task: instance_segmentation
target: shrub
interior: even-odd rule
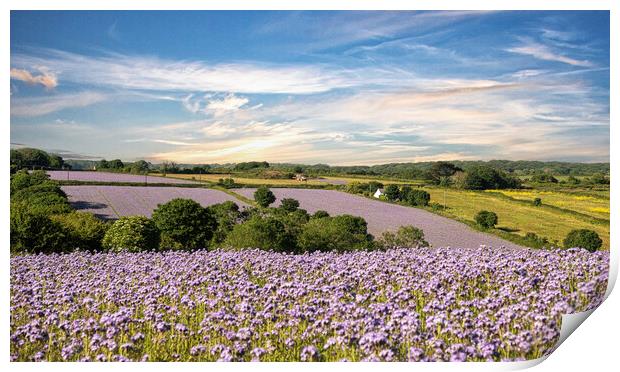
[[[409,198],[410,193],[411,195],[412,190],[411,186],[405,186],[402,186],[400,190],[400,199],[403,201],[407,201]]]
[[[290,198],[282,198],[280,208],[288,212],[294,212],[299,207],[300,203],[296,199]]]
[[[533,204],[535,206],[540,206],[542,205],[542,201],[541,198],[537,198],[539,197],[535,198],[534,197]]]
[[[583,248],[591,252],[598,250],[602,245],[602,240],[596,232],[591,230],[585,229],[578,229],[576,230],[572,230],[565,238],[563,243],[565,248],[571,248],[578,247]]]
[[[484,211],[480,211],[475,217],[475,220],[477,224],[481,227],[486,229],[491,228],[492,228],[498,223],[498,219],[497,215],[493,212],[482,210]]]
[[[160,242],[160,235],[159,231],[153,222],[145,216],[126,216],[120,218],[112,224],[106,232],[102,244],[104,249],[116,252],[124,251],[137,252],[148,250],[157,250]]]
[[[384,192],[384,193],[386,197],[389,201],[395,201],[399,199],[400,197],[400,191],[398,186],[394,184],[390,184],[385,187]]]
[[[21,170],[12,175],[11,174],[10,192],[11,194],[29,187],[37,185],[50,180],[45,172],[40,170],[29,172],[26,170]]]
[[[546,173],[537,173],[539,174],[534,174],[530,179],[531,182],[544,183],[558,183],[558,181],[553,175]]]
[[[57,193],[51,192],[39,192],[41,193],[28,194],[24,194],[23,197],[17,198],[12,198],[11,204],[16,206],[19,205],[27,209],[33,213],[50,216],[50,215],[57,214],[68,213],[72,211],[72,210],[67,199],[58,195]]]
[[[261,186],[255,191],[254,195],[254,199],[257,203],[260,206],[264,208],[268,207],[268,206],[274,202],[275,202],[276,198],[272,191],[271,190],[265,186]]]
[[[416,189],[411,191],[407,200],[408,203],[413,206],[426,206],[429,204],[430,200],[430,195],[427,191],[421,190]]]
[[[285,224],[273,216],[263,216],[255,215],[243,223],[236,225],[228,235],[223,244],[224,246],[232,248],[258,248],[266,250],[281,251],[294,251],[295,247],[292,237],[288,235]]]
[[[215,219],[217,227],[213,233],[212,242],[214,245],[218,245],[223,242],[228,234],[242,218],[242,215],[237,204],[231,201],[227,201],[222,203],[212,205],[208,207],[209,210]]]
[[[58,253],[67,251],[68,249],[66,232],[60,224],[51,220],[48,216],[38,213],[34,213],[29,209],[25,207],[17,205],[11,205],[10,216],[10,250],[14,253]]]
[[[311,218],[316,219],[328,217],[330,216],[328,212],[323,210],[317,210],[312,216]]]
[[[544,237],[541,237],[534,233],[530,232],[529,232],[525,235],[524,239],[527,244],[532,247],[537,248],[542,248],[548,245],[549,243],[548,239]]]
[[[218,185],[227,188],[233,188],[236,186],[235,182],[233,178],[220,178],[218,181]]]
[[[369,249],[373,247],[373,236],[367,233],[367,222],[362,218],[349,215],[341,215],[333,217],[327,217],[315,219],[311,219],[308,223],[304,225],[301,233],[298,238],[298,243],[300,250],[304,252],[323,251],[335,251],[339,252],[361,250]]]
[[[66,232],[68,243],[73,249],[81,249],[93,251],[100,251],[102,247],[101,244],[109,225],[100,220],[91,213],[79,212],[72,212],[72,213],[50,216],[51,219],[61,225]]]
[[[422,230],[413,226],[401,226],[396,233],[389,231],[385,231],[382,235],[377,244],[381,248],[386,249],[396,247],[409,247],[413,248],[422,247],[427,247],[430,245],[424,239],[424,234]]]
[[[162,246],[162,248],[177,248],[181,247],[187,249],[207,248],[215,230],[217,228],[215,219],[207,208],[202,207],[199,203],[191,199],[186,199],[176,198],[164,204],[160,204],[154,211],[152,215],[152,221],[162,234],[162,241],[171,246]]]

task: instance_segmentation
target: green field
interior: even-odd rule
[[[609,201],[604,199],[580,199],[570,193],[555,192],[547,194],[542,194],[543,203],[549,203],[552,207],[544,205],[537,207],[528,202],[533,198],[529,195],[515,194],[524,200],[508,197],[512,191],[503,190],[501,194],[486,191],[471,191],[437,188],[425,188],[431,195],[431,201],[444,205],[444,194],[447,208],[437,212],[448,217],[466,221],[473,221],[476,213],[482,210],[494,211],[498,216],[499,221],[497,229],[523,236],[528,232],[533,232],[552,241],[556,240],[561,243],[567,234],[574,229],[590,229],[596,231],[603,241],[603,249],[609,249],[610,244],[609,209]],[[595,208],[600,208],[601,212],[591,211]],[[606,212],[602,211],[606,207]]]
[[[293,179],[279,179],[255,178],[239,177],[233,174],[167,174],[166,177],[207,182],[218,182],[219,179],[226,178],[233,178],[236,183],[251,185],[273,185],[292,186],[296,186],[308,184],[313,185],[326,185],[327,183],[316,180],[300,181]],[[153,176],[162,176],[164,175],[155,173]]]

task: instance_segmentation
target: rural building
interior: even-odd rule
[[[382,189],[377,189],[375,193],[372,195],[376,198],[380,198],[383,194],[384,196],[384,193]]]
[[[296,180],[299,181],[307,181],[307,177],[305,175],[301,174],[296,174],[295,177]]]

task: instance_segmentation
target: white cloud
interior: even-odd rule
[[[236,96],[232,93],[221,99],[213,99],[208,101],[206,108],[208,110],[212,110],[216,112],[221,112],[236,111],[249,102],[248,98]]]
[[[532,57],[543,60],[559,62],[575,66],[584,67],[592,67],[593,65],[589,60],[580,60],[568,57],[554,52],[547,46],[531,41],[520,46],[506,49],[509,52],[532,56]]]
[[[29,71],[24,69],[12,68],[10,72],[11,79],[19,80],[32,85],[41,85],[48,90],[50,90],[54,88],[58,85],[57,76],[46,68],[42,67],[38,67],[39,75],[34,75]]]
[[[39,116],[59,111],[70,108],[75,108],[88,106],[105,100],[109,97],[101,93],[89,91],[83,92],[42,97],[17,98],[11,97],[11,116],[32,117]]]
[[[220,92],[304,94],[324,92],[337,88],[347,87],[360,82],[350,82],[350,75],[345,71],[333,71],[310,65],[277,65],[252,62],[217,64],[200,61],[175,61],[146,57],[112,54],[96,57],[49,49],[42,49],[33,54],[16,53],[12,55],[12,63],[17,69],[25,66],[42,65],[50,66],[64,80],[75,83],[117,88],[117,89],[189,92],[205,91]]]

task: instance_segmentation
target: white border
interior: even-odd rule
[[[521,363],[465,363],[461,364],[443,363],[358,363],[345,365],[333,363],[307,364],[301,363],[275,363],[267,364],[245,363],[219,364],[185,363],[169,364],[165,363],[93,364],[62,363],[46,364],[24,363],[9,363],[9,251],[8,247],[9,233],[8,177],[9,153],[6,147],[1,154],[1,186],[3,194],[0,227],[4,243],[2,251],[4,280],[1,281],[2,305],[4,312],[1,342],[5,362],[10,369],[29,370],[75,370],[85,368],[97,370],[122,369],[148,370],[170,368],[186,370],[211,369],[267,371],[293,368],[303,370],[337,370],[348,367],[362,370],[389,369],[408,370],[413,369],[450,370],[457,369],[473,370],[522,369],[538,364],[537,369],[550,371],[591,370],[609,370],[611,365],[617,365],[617,357],[620,308],[620,297],[616,291],[587,319],[585,327],[581,327],[541,364],[537,361]],[[465,2],[454,0],[430,1],[409,1],[385,0],[381,1],[305,0],[265,0],[259,1],[237,0],[200,2],[195,0],[152,1],[120,0],[89,0],[85,2],[70,0],[47,1],[27,0],[5,0],[0,3],[2,10],[0,21],[2,56],[2,73],[5,78],[5,87],[9,86],[10,54],[10,10],[40,9],[45,10],[59,10],[80,9],[85,10],[184,9],[278,9],[293,10],[316,9],[336,10],[359,9],[396,10],[400,9],[435,10],[611,10],[611,39],[610,62],[611,100],[611,124],[617,116],[618,104],[618,77],[615,68],[618,64],[618,34],[620,30],[619,2],[598,0],[583,1],[571,0],[471,1]],[[10,89],[4,88],[1,104],[2,110],[1,138],[9,145],[10,139]],[[610,125],[610,157],[612,173],[617,176],[618,144],[618,131]],[[611,246],[615,248],[616,239],[618,202],[612,192],[611,205]],[[609,294],[615,283],[618,271],[618,250],[612,248]],[[612,189],[617,191],[619,182],[612,176]],[[563,331],[568,324],[567,320],[563,326]]]

